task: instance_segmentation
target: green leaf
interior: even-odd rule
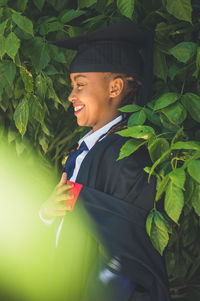
[[[155,223],[157,227],[158,228],[163,231],[167,231],[168,233],[172,233],[172,226],[170,222],[165,218],[163,214],[156,210],[155,212],[154,219]]]
[[[49,55],[50,53],[51,58],[60,63],[66,63],[66,59],[64,54],[62,50],[58,47],[54,45],[48,45]]]
[[[159,127],[161,126],[160,117],[156,114],[150,109],[146,108],[144,108],[146,114],[149,121],[155,125],[159,126]]]
[[[196,54],[197,46],[197,44],[192,42],[182,42],[177,45],[169,50],[169,51],[177,60],[181,62],[186,63]]]
[[[46,34],[50,32],[59,31],[59,30],[63,30],[63,24],[57,21],[53,22],[47,23],[47,30]]]
[[[23,17],[20,13],[16,13],[16,12],[12,14],[12,18],[13,20],[20,29],[21,29],[32,36],[34,36],[33,29],[33,24],[31,20],[24,16]]]
[[[54,100],[54,102],[62,104],[56,93],[54,88],[53,85],[52,79],[49,77],[47,77],[46,80],[48,88],[48,96],[49,98]]]
[[[26,131],[28,122],[29,114],[29,107],[27,98],[24,98],[18,105],[14,113],[13,118],[15,122],[15,124],[18,130],[23,137]]]
[[[5,31],[7,24],[8,20],[7,18],[4,22],[0,23],[0,35],[4,36],[2,35],[4,35],[4,31]]]
[[[126,113],[135,112],[142,110],[142,107],[139,106],[135,104],[129,104],[131,105],[127,105],[120,108],[118,110],[122,112],[128,112]]]
[[[15,79],[16,72],[16,68],[15,64],[11,61],[4,61],[3,64],[3,69],[4,75],[11,88],[12,88],[14,79]]]
[[[4,8],[0,8],[0,20],[2,18],[4,10]],[[1,1],[2,0],[0,0],[0,1]]]
[[[184,194],[185,198],[185,204],[186,202],[187,206],[190,205],[190,202],[192,198],[194,191],[195,187],[197,183],[187,172],[186,174],[185,190]]]
[[[91,6],[97,2],[97,0],[86,0],[88,1],[84,0],[78,0],[78,8],[81,9],[87,7],[87,8]]]
[[[23,83],[21,79],[21,77],[18,77],[15,83],[14,92],[15,99],[19,99],[24,93],[24,87]]]
[[[172,132],[176,132],[179,128],[179,126],[175,125],[176,124],[170,122],[168,118],[161,112],[160,111],[160,115],[159,113],[160,117],[161,123],[165,129],[166,129]]]
[[[197,239],[198,231],[198,225],[197,225],[195,216],[194,215],[192,211],[192,214],[190,214],[186,216],[184,216],[184,220],[182,226],[182,237],[183,245],[184,247],[188,246]],[[193,260],[192,261],[193,263]]]
[[[61,22],[63,23],[67,23],[76,18],[77,18],[86,13],[87,12],[82,10],[78,10],[70,9],[72,10],[67,10],[63,13],[62,14],[62,15],[60,19]]]
[[[33,97],[31,102],[30,111],[31,115],[34,119],[42,124],[44,120],[45,113],[44,109],[39,100],[37,97]]]
[[[105,9],[114,1],[112,0],[100,0],[102,1],[97,1],[97,4],[95,6],[95,10],[99,13],[104,14]]]
[[[50,75],[54,75],[59,74],[58,70],[56,70],[56,69],[53,65],[49,64],[48,65],[45,70],[45,74]]]
[[[169,217],[176,223],[178,223],[179,218],[181,214],[184,204],[184,196],[182,190],[176,186],[176,185],[171,182],[167,186],[165,198],[164,205],[165,210]]]
[[[39,143],[41,146],[45,154],[47,152],[49,144],[49,140],[47,136],[42,132],[39,137]]]
[[[178,73],[180,69],[180,67],[176,64],[178,63],[172,62],[171,63],[168,71],[168,75],[171,80],[175,80],[174,79]]]
[[[29,0],[17,0],[17,8],[22,11],[24,11],[26,8],[28,1]]]
[[[126,141],[124,145],[121,147],[119,156],[117,160],[118,160],[122,159],[130,155],[134,152],[145,143],[147,143],[140,140],[131,139],[127,141]]]
[[[143,109],[138,112],[133,113],[129,118],[128,121],[128,127],[136,125],[141,125],[145,123],[146,119],[146,115],[144,110]]]
[[[189,141],[185,142],[183,141],[179,141],[177,142],[173,144],[172,143],[171,149],[174,150],[180,149],[195,150],[199,150],[200,152],[200,144],[196,143],[198,142],[193,141]]]
[[[1,35],[0,36],[0,59],[2,60],[3,57],[6,52],[5,45],[5,37]]]
[[[156,110],[160,110],[176,102],[180,97],[181,96],[177,93],[169,92],[167,93],[166,93],[160,96],[156,101],[154,107],[155,112]]]
[[[45,3],[45,0],[33,0],[34,3],[39,10],[42,11],[42,9]]]
[[[146,228],[147,232],[151,239],[152,243],[159,253],[162,255],[164,250],[168,243],[169,239],[168,231],[169,232],[171,233],[171,225],[162,214],[158,211],[154,209],[149,213],[146,223]]]
[[[156,250],[162,255],[164,250],[167,245],[169,240],[169,236],[167,232],[168,231],[163,231],[161,230],[156,226],[154,221],[152,222],[151,239],[152,243]]]
[[[171,0],[167,0],[167,6],[166,4],[167,11],[171,14],[176,18],[180,20],[188,21],[188,22],[192,23],[192,19],[191,18],[192,11],[191,0],[175,0],[177,1]]]
[[[26,48],[27,56],[30,56],[31,60],[36,72],[39,72],[47,66],[51,58],[50,57],[48,51],[47,46],[41,37],[36,37],[28,43]]]
[[[4,135],[5,127],[5,121],[3,116],[1,114],[0,117],[0,140],[1,142]]]
[[[157,181],[157,185],[156,190],[157,190],[156,194],[156,198],[155,198],[157,202],[160,199],[165,191],[169,181],[169,176],[167,175],[160,181],[161,182]]]
[[[175,140],[176,142],[178,138],[179,140],[180,136],[181,138],[184,137],[185,139],[184,128],[182,127],[178,129],[171,141],[171,144],[174,144]]]
[[[127,17],[127,18],[131,19],[134,11],[134,0],[117,0],[117,6],[121,14]]]
[[[156,40],[160,41],[160,40],[164,39],[162,40],[168,41],[167,38],[172,34],[175,32],[176,33],[178,33],[178,28],[182,28],[182,24],[183,25],[181,22],[173,24],[168,24],[164,22],[161,22],[156,25],[155,34],[156,32]]]
[[[157,161],[162,155],[162,154],[168,150],[169,150],[169,145],[168,141],[164,138],[160,138],[154,139],[153,137],[153,141],[148,144],[148,149],[150,156],[150,157],[152,161],[153,162]]]
[[[49,24],[47,20],[45,23],[44,21],[41,25],[40,23],[39,30],[39,34],[42,36],[44,36],[48,34],[49,26]]]
[[[177,168],[175,169],[168,174],[170,179],[171,179],[172,183],[173,183],[178,187],[183,190],[184,190],[184,186],[186,178],[186,176],[185,172],[183,168]]]
[[[5,41],[5,50],[8,55],[9,56],[14,60],[15,57],[17,53],[20,46],[20,41],[12,31],[7,37]]]
[[[47,90],[47,83],[45,78],[40,74],[36,77],[36,91],[39,97],[44,100],[45,98],[45,97]]]
[[[178,125],[182,123],[186,118],[187,117],[187,113],[184,107],[179,103],[175,103],[161,110],[162,113],[167,117],[170,122],[176,125]]]
[[[147,233],[149,236],[150,238],[151,234],[152,224],[154,215],[154,211],[152,210],[151,210],[147,217],[146,222],[146,229]]]
[[[7,83],[7,81],[4,75],[5,65],[5,63],[1,63],[0,61],[0,97],[3,92],[3,88],[4,89]],[[1,101],[1,97],[0,99]]]
[[[168,68],[166,60],[166,57],[164,53],[160,51],[158,47],[155,47],[154,54],[154,75],[155,75],[159,78],[165,81],[166,81],[168,72]]]
[[[130,127],[127,129],[121,131],[115,132],[118,134],[125,137],[130,137],[140,139],[145,139],[145,140],[150,138],[151,137],[155,135],[155,132],[153,128],[149,126],[137,125],[139,126],[134,126]]]
[[[193,74],[194,77],[198,78],[199,73],[200,69],[200,47],[197,48],[196,64],[196,69],[194,73]]]
[[[15,142],[16,146],[16,151],[18,156],[19,156],[23,153],[26,148],[26,145],[21,141],[22,140],[18,138],[18,140],[17,138]]]
[[[45,123],[44,121],[41,125],[42,131],[48,136],[49,136],[53,137],[54,135],[54,134],[51,127],[49,127],[49,124],[45,124]]]
[[[84,27],[72,26],[71,25],[68,29],[68,33],[70,37],[73,37],[84,34]]]
[[[187,168],[188,172],[193,179],[199,183],[200,183],[200,160],[194,160],[190,161]]]
[[[186,109],[194,120],[198,122],[200,122],[200,96],[197,95],[193,93],[186,93],[181,97],[181,101]]]
[[[12,126],[9,126],[8,131],[8,142],[9,144],[13,142],[13,141],[17,139],[18,135],[18,132],[13,130]]]
[[[33,77],[31,73],[25,68],[24,67],[20,67],[20,74],[24,84],[26,91],[30,93],[33,92],[34,88],[33,83]]]
[[[195,211],[198,216],[200,216],[200,185],[198,184],[196,184],[195,187],[195,191],[194,195],[192,199],[192,204]]]
[[[0,6],[5,6],[7,4],[8,0],[0,0]]]
[[[150,177],[154,171],[156,167],[166,159],[169,155],[171,151],[170,148],[169,150],[165,151],[157,161],[155,162],[151,168],[148,179],[150,179]]]

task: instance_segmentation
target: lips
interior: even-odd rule
[[[85,107],[83,106],[85,105],[77,104],[72,105],[74,106],[74,114],[76,115],[81,111],[83,111],[81,110]]]

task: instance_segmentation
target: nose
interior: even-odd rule
[[[77,98],[75,92],[74,94],[74,90],[73,89],[68,97],[68,100],[73,103]]]

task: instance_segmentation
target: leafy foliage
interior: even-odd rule
[[[200,65],[200,6],[198,0],[162,0],[148,1],[130,0],[126,1],[110,0],[24,0],[20,1],[0,0],[0,137],[5,132],[9,143],[15,144],[18,154],[29,151],[24,147],[24,141],[29,140],[40,156],[49,160],[57,170],[61,168],[60,163],[63,156],[74,143],[83,133],[83,129],[78,128],[72,115],[72,110],[67,100],[70,90],[68,74],[69,66],[74,54],[72,51],[59,49],[47,42],[70,37],[97,29],[120,20],[125,16],[144,27],[155,31],[154,72],[154,96],[144,108],[137,105],[129,105],[119,110],[130,113],[128,128],[119,134],[130,138],[121,149],[119,159],[129,156],[141,146],[146,144],[153,164],[144,169],[150,176],[157,176],[157,188],[154,208],[147,218],[147,231],[155,248],[163,255],[164,249],[171,288],[177,293],[179,287],[194,286],[200,277],[199,267],[200,251],[199,233],[200,229],[200,120],[200,81],[199,77]]]

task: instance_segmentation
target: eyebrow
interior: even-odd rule
[[[76,80],[81,77],[88,78],[84,75],[80,75],[82,74],[74,76],[75,81]]]

